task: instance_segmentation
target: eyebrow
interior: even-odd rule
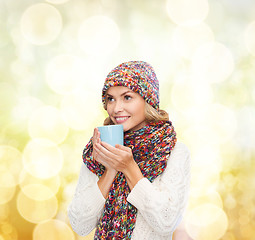
[[[120,95],[122,96],[128,93],[133,93],[133,91],[131,90],[129,90],[125,92]],[[111,94],[107,93],[106,95],[111,96],[109,97],[113,97]]]

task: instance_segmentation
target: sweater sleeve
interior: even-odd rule
[[[190,154],[187,148],[184,144],[177,142],[173,151],[172,151],[165,170],[163,174],[156,178],[152,184],[147,178],[141,179],[135,186],[128,196],[127,200],[138,209],[138,211],[150,227],[161,236],[164,236],[174,232],[174,231],[181,220],[187,203],[190,181]]]
[[[105,201],[105,200],[97,184],[98,178],[95,174],[93,174],[83,163],[81,168],[78,183],[75,192],[74,196],[71,203],[68,208],[68,215],[70,223],[74,231],[79,235],[83,236],[87,235],[95,228],[98,221],[102,213]]]

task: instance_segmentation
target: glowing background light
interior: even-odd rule
[[[22,192],[29,198],[38,201],[43,201],[51,198],[55,195],[54,194],[51,190],[51,189],[44,185],[40,184],[30,184],[23,187]]]
[[[14,87],[10,84],[6,82],[0,82],[0,99],[6,99],[6,101],[0,101],[0,110],[2,117],[1,115],[2,119],[6,113],[7,113],[9,108],[11,108],[16,101],[16,93]]]
[[[69,226],[65,223],[61,221],[57,220],[49,220],[38,224],[35,228],[33,232],[33,240],[41,240],[45,239],[52,240],[73,240],[76,238],[75,237],[72,231]]]
[[[222,168],[222,159],[220,158],[218,150],[216,146],[205,144],[200,144],[200,149],[197,150],[193,152],[194,159],[195,159],[192,166],[193,166],[192,170],[195,172],[199,172],[199,169],[203,168],[203,171],[199,174],[192,176],[192,182],[194,186],[194,187],[199,188],[204,191],[204,190],[211,189],[211,190],[216,189],[220,179],[220,175]],[[210,152],[210,156],[207,156],[208,152]]]
[[[211,204],[202,204],[192,210],[187,218],[187,225],[186,223],[187,230],[189,234],[193,239],[202,240],[215,240],[219,239],[223,236],[227,229],[228,225],[228,220],[226,215],[223,210],[215,205]]]
[[[192,79],[183,79],[186,81],[181,82],[177,82],[173,85],[171,93],[171,99],[173,104],[178,110],[188,114],[192,114],[196,115],[193,117],[197,117],[197,112],[192,110],[196,107],[199,111],[205,107],[212,102],[213,96],[212,90],[210,86],[208,84],[204,83],[198,84],[200,85],[195,85],[192,81]],[[199,118],[201,119],[201,115]]]
[[[72,93],[72,91],[79,87],[79,83],[81,83],[86,80],[85,79],[86,74],[85,76],[86,63],[77,57],[70,55],[64,54],[66,55],[59,55],[52,59],[48,65],[47,70],[47,82],[52,90],[53,90],[57,93],[62,94],[68,94]]]
[[[7,30],[2,22],[0,22],[0,29],[1,27],[0,36],[0,48],[6,46],[4,45],[8,44],[8,40],[7,36],[8,36]]]
[[[19,174],[23,167],[22,162],[21,163],[22,156],[21,152],[17,149],[11,146],[5,145],[0,145],[0,170],[3,171],[8,171],[8,175],[9,173],[11,178],[12,176],[12,183],[14,186],[18,184],[19,182]]]
[[[19,185],[24,194],[28,197],[37,200],[42,200],[50,198],[57,194],[59,190],[61,182],[60,177],[57,175],[53,177],[45,179],[43,179],[37,178],[28,173],[24,170],[20,173]],[[39,193],[40,197],[38,198],[37,194],[34,193],[41,190],[39,189],[43,189],[41,193]]]
[[[18,239],[18,235],[17,231],[14,226],[7,222],[3,222],[1,225],[1,232],[0,239],[3,240],[9,239],[13,240],[17,240]]]
[[[62,153],[55,143],[51,141],[44,139],[32,139],[26,146],[23,153],[23,163],[26,170],[32,175],[36,177],[44,179],[53,177],[59,173],[62,167],[63,163],[63,157]]]
[[[230,76],[234,69],[234,64],[233,57],[230,51],[222,44],[215,42],[209,42],[211,43],[206,43],[197,49],[192,59],[192,69],[198,81],[207,81],[211,83],[214,82],[219,82],[225,80]]]
[[[48,4],[43,3],[39,3],[29,7],[23,14],[21,20],[21,30],[24,36],[27,40],[33,44],[38,45],[44,45],[49,43],[56,39],[60,32],[62,28],[62,18],[60,14],[57,9],[52,6]]]
[[[250,54],[255,55],[255,21],[249,24],[245,30],[244,36],[245,44]]]
[[[179,55],[187,58],[191,58],[196,49],[203,44],[214,40],[214,35],[212,31],[209,27],[209,26],[204,23],[199,23],[201,24],[189,27],[181,26],[177,26],[173,33],[173,45],[174,49],[178,52]]]
[[[45,1],[53,4],[62,4],[69,1],[70,0],[47,0]]]
[[[234,135],[236,130],[237,124],[236,117],[233,111],[225,106],[220,104],[215,104],[210,107],[209,106],[205,115],[205,122],[207,123],[210,128],[214,130],[214,134],[211,135],[212,142],[213,141],[219,143],[223,143],[229,141]]]
[[[4,169],[0,169],[0,204],[4,204],[11,200],[13,197],[15,193],[16,187],[15,181],[13,176]]]
[[[84,89],[84,90],[79,91],[74,94],[65,96],[62,101],[61,104],[61,109],[64,119],[66,120],[69,127],[76,130],[82,130],[87,129],[92,125],[93,125],[100,115],[100,113],[98,110],[97,112],[93,110],[95,106],[96,105],[88,105],[88,103],[94,102],[98,103],[98,97],[96,100],[96,96],[92,94]],[[83,106],[87,106],[86,108]]]
[[[104,16],[95,16],[86,20],[81,24],[78,35],[78,38],[80,46],[85,53],[92,55],[102,55],[110,53],[117,48],[120,40],[120,33],[119,29],[117,25],[113,20],[108,17]]]
[[[250,126],[254,123],[255,109],[253,106],[245,106],[235,113],[237,113],[237,122],[241,122],[242,124],[242,126],[240,126],[240,131],[237,132],[236,135],[238,145],[242,146],[246,149],[253,149],[255,140],[255,129],[248,126]],[[241,133],[242,131],[242,135]]]
[[[167,6],[166,4],[168,14],[172,21],[179,25],[190,26],[198,24],[202,22],[207,16],[209,9],[209,5],[207,0],[167,0]]]
[[[57,144],[58,144],[65,140],[69,130],[59,110],[51,106],[45,106],[43,107],[38,109],[31,114],[29,121],[28,127],[29,133],[32,138],[43,138],[48,139]]]
[[[40,222],[48,220],[54,217],[57,212],[58,206],[57,198],[55,196],[51,198],[42,200],[35,200],[28,197],[21,191],[20,191],[17,198],[17,208],[21,216],[28,221],[34,223],[40,223]]]
[[[25,97],[19,98],[17,104],[13,109],[12,114],[14,118],[21,122],[23,122],[27,123],[28,120],[32,112],[39,108],[43,106],[43,103],[38,99],[31,96],[27,96]]]
[[[0,221],[2,222],[6,221],[10,213],[10,210],[8,205],[6,204],[0,204]]]
[[[190,201],[189,208],[192,209],[203,204],[205,204],[209,203],[219,207],[220,208],[224,207],[223,206],[222,200],[220,195],[217,191],[213,190],[208,190],[202,193],[199,188],[193,188],[190,194],[191,194],[192,197]]]

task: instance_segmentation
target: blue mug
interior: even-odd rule
[[[100,137],[101,141],[105,142],[115,147],[116,143],[117,144],[123,145],[124,137],[123,125],[105,125],[107,126],[103,126],[97,127],[100,133]]]

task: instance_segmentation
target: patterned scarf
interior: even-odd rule
[[[151,182],[163,172],[166,167],[167,161],[171,152],[175,145],[176,141],[176,134],[170,121],[158,121],[160,122],[150,123],[144,127],[136,131],[127,131],[124,135],[124,145],[133,149],[132,150],[134,159],[137,163],[144,177],[145,177]],[[98,223],[95,234],[94,240],[126,239],[130,239],[136,222],[137,209],[127,201],[128,194],[131,193],[125,177],[123,173],[118,172],[111,186],[108,197],[106,200],[103,213]],[[92,160],[92,151],[93,149],[92,142],[91,139],[85,148],[83,154],[83,160],[88,169],[100,177],[104,172],[104,165]]]

